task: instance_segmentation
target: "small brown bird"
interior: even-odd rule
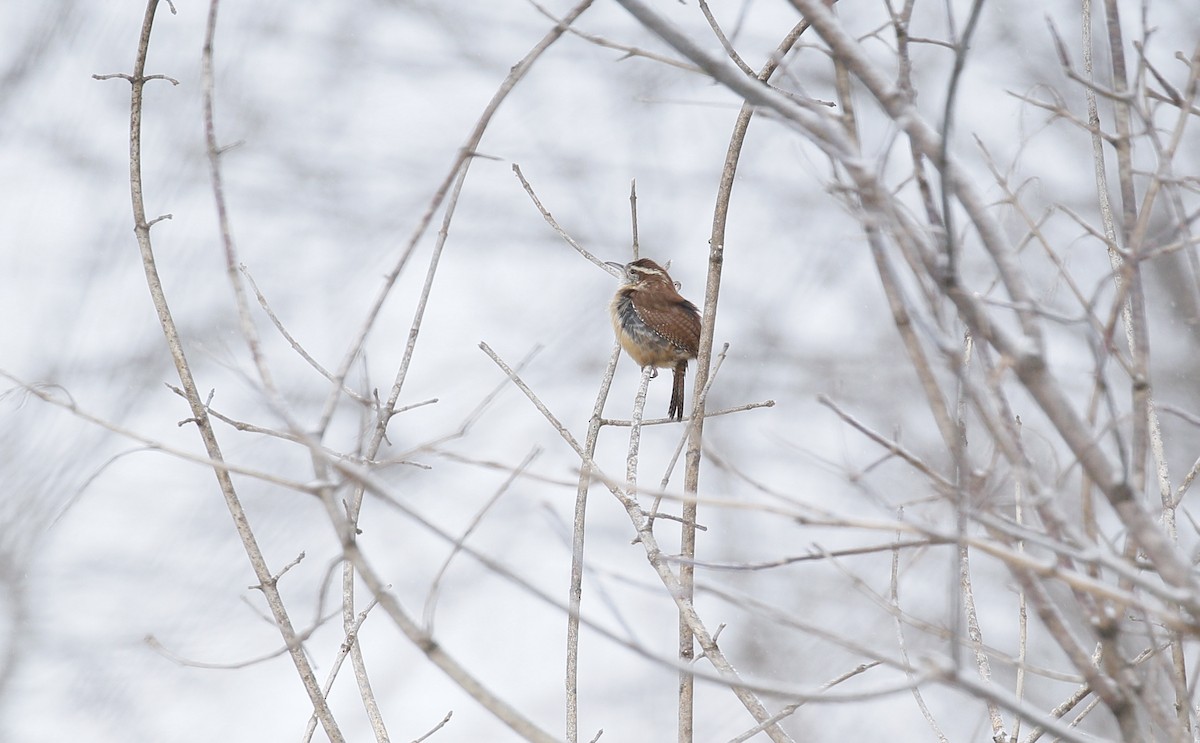
[[[679,294],[672,279],[662,267],[648,259],[640,259],[628,264],[611,263],[607,264],[623,270],[626,283],[619,288],[610,305],[610,313],[616,337],[627,354],[639,365],[660,368],[674,367],[674,380],[668,415],[671,420],[681,420],[683,414],[685,377],[688,359],[697,358],[701,329],[700,313],[696,306]]]

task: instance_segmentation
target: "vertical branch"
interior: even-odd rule
[[[286,420],[291,428],[298,431],[299,427],[291,418],[276,387],[264,356],[246,297],[229,219],[220,166],[221,150],[217,141],[215,126],[215,84],[213,68],[213,56],[219,0],[211,0],[202,61],[205,136],[214,198],[226,261],[226,272],[233,291],[243,337],[246,341],[269,401],[278,414]],[[337,662],[338,667],[348,651],[364,708],[378,743],[387,743],[389,739],[380,709],[372,688],[356,630],[366,616],[354,614],[353,582],[345,578],[354,570],[349,563],[343,563],[343,628],[347,639]],[[321,480],[328,470],[320,460],[314,459],[314,469]]]
[[[1142,246],[1153,214],[1153,205],[1160,191],[1167,189],[1169,208],[1178,220],[1177,231],[1182,245],[1190,241],[1190,230],[1187,226],[1186,210],[1180,200],[1174,174],[1174,159],[1192,117],[1183,112],[1191,111],[1200,89],[1200,45],[1196,45],[1189,61],[1189,72],[1183,95],[1179,100],[1180,113],[1167,144],[1156,152],[1158,165],[1146,188],[1137,224],[1130,239],[1131,246]],[[1147,407],[1151,455],[1154,462],[1162,507],[1162,520],[1164,528],[1173,541],[1176,537],[1176,503],[1172,493],[1159,422],[1153,397],[1149,397]],[[1186,253],[1190,259],[1195,260],[1195,251],[1189,248]]]
[[[982,8],[983,0],[974,0],[971,9],[966,27],[960,40],[954,45],[955,55],[944,107],[938,166],[942,167],[947,161],[955,120],[957,92],[961,79],[970,45]],[[953,214],[950,204],[954,195],[955,181],[942,175],[941,212],[945,228],[942,233],[946,262],[946,274],[953,279],[958,273],[958,250],[955,240]]]
[[[967,373],[972,348],[971,335],[967,333],[961,363],[956,365],[955,373],[959,382],[958,403],[952,419],[920,341],[915,332],[898,279],[886,253],[879,226],[867,218],[863,225],[893,315],[893,319],[921,383],[946,446],[952,453],[955,464],[956,536],[958,547],[956,553],[957,585],[952,587],[952,593],[956,598],[950,643],[951,651],[957,666],[961,644],[961,625],[965,616],[967,631],[982,683],[991,684],[990,665],[985,651],[974,600],[967,543],[968,501],[962,482],[969,465],[966,460],[965,411],[966,400],[962,384]],[[859,139],[848,70],[835,56],[835,80],[843,120],[849,135],[857,146]],[[902,66],[902,88],[912,91],[907,62],[907,21],[912,5],[906,5],[904,16],[894,18]],[[986,703],[994,740],[1007,740],[998,704],[990,697]],[[921,177],[919,184],[927,205],[927,216],[936,228],[941,226],[926,180]],[[947,128],[953,116],[953,93],[964,56],[960,53],[946,107]],[[914,695],[922,712],[940,740],[946,740],[930,714],[918,690],[914,689]],[[894,551],[892,567],[892,600],[896,607],[896,576],[898,553]],[[921,173],[923,157],[914,148],[912,152],[914,172]],[[977,2],[973,7],[968,36],[975,25],[981,3]],[[943,189],[943,211],[949,212],[948,187]],[[901,621],[897,618],[897,630],[903,652],[903,635]],[[953,245],[950,236],[945,235],[946,245]]]
[[[959,549],[960,591],[966,616],[967,634],[975,656],[976,666],[981,682],[988,685],[992,683],[990,662],[984,647],[981,627],[978,620],[972,582],[968,547],[966,543],[960,543]],[[999,707],[993,699],[986,699],[986,706],[994,740],[1008,740],[1009,736],[1004,732],[1004,724]]]
[[[698,391],[706,387],[712,363],[714,332],[724,258],[726,224],[740,155],[754,110],[748,100],[743,105],[734,124],[718,188],[709,247],[708,266],[697,367],[693,390]],[[696,539],[697,508],[694,500],[686,499],[682,507],[682,519],[679,578],[684,597],[690,604],[694,595],[694,566]],[[699,467],[703,442],[703,429],[705,401],[703,396],[694,393],[685,463],[685,493],[697,493]],[[683,669],[679,679],[679,742],[684,743],[691,741],[694,700],[694,681],[691,674]],[[802,21],[793,27],[780,43],[758,75],[760,81],[768,81],[784,58],[807,28],[807,22]],[[685,668],[694,658],[693,637],[686,621],[681,615],[679,627],[679,658]]]
[[[653,366],[647,365],[642,368],[642,374],[640,384],[634,402],[630,423],[630,432],[626,463],[626,496],[636,501],[637,495],[637,484],[640,449],[640,441],[643,418],[644,408],[649,382],[655,370]]]
[[[1130,106],[1122,95],[1114,100],[1117,130],[1118,162],[1121,172],[1125,246],[1131,258],[1125,265],[1131,286],[1128,303],[1132,311],[1124,313],[1133,363],[1134,431],[1136,437],[1141,427],[1146,429],[1145,436],[1154,467],[1160,497],[1162,525],[1169,539],[1177,541],[1176,510],[1150,378],[1149,344],[1140,269],[1146,235],[1152,217],[1155,200],[1163,188],[1174,189],[1173,160],[1185,128],[1191,118],[1188,114],[1196,95],[1200,47],[1196,47],[1190,60],[1186,96],[1180,101],[1180,113],[1166,147],[1156,152],[1157,166],[1146,186],[1140,212],[1129,202],[1134,198],[1131,169],[1127,177],[1124,167],[1131,161]],[[1170,675],[1175,694],[1176,723],[1187,741],[1192,739],[1192,709],[1182,637],[1178,632],[1168,631],[1171,658]],[[1109,43],[1113,67],[1113,89],[1117,94],[1128,94],[1119,13],[1114,3],[1106,2],[1106,18],[1109,29]],[[1142,475],[1134,481],[1141,484],[1146,480],[1144,454],[1137,445],[1142,442],[1135,438],[1132,456]],[[1182,211],[1177,209],[1177,219],[1187,221]],[[1152,131],[1149,138],[1152,143],[1156,141]],[[1114,263],[1114,273],[1121,264]],[[1187,252],[1194,259],[1194,251]]]
[[[242,279],[228,212],[220,163],[222,152],[217,140],[215,125],[215,80],[213,60],[219,0],[211,0],[202,55],[202,79],[203,117],[206,149],[214,201],[225,260],[227,277],[233,292],[241,331],[269,399],[281,415],[287,416],[262,352],[258,333],[253,320]]]
[[[870,219],[863,222],[872,254],[887,297],[895,325],[919,379],[931,412],[947,450],[954,450],[960,438],[958,425],[952,417],[927,355],[915,330],[899,278],[885,250],[879,227]],[[912,101],[916,94],[912,83],[908,28],[915,0],[907,0],[900,14],[893,15],[900,72],[898,82],[901,92]],[[935,233],[946,229],[939,210],[935,205],[932,189],[925,173],[924,157],[910,138],[909,151],[913,164],[913,170],[930,229]],[[840,97],[848,130],[856,143],[859,141],[849,85],[849,72],[842,63],[835,58]]]
[[[893,12],[893,25],[897,41],[897,52],[899,72],[897,82],[901,94],[910,102],[915,100],[916,92],[912,80],[912,65],[909,47],[910,41],[909,29],[915,0],[905,0],[904,6],[898,14]],[[935,204],[933,192],[924,167],[924,158],[915,141],[909,138],[909,149],[914,165],[913,170],[928,222],[936,228],[944,229],[944,223],[938,208]]]
[[[578,708],[579,698],[578,675],[579,633],[581,621],[581,609],[587,499],[594,472],[589,463],[593,461],[599,433],[603,423],[603,411],[620,356],[621,344],[615,343],[609,362],[599,388],[583,446],[580,450],[583,463],[578,481],[572,531],[572,559],[569,591],[565,680],[565,724],[568,743],[578,743]],[[567,233],[543,205],[517,164],[513,164],[512,169],[524,189],[545,220],[558,235],[580,254],[602,268],[609,269]],[[633,252],[635,260],[638,253],[638,241],[636,181],[631,181],[630,196]]]
[[[351,647],[356,644],[357,635],[370,612],[378,604],[377,600],[373,600],[367,607],[360,611],[351,629],[347,632],[329,671],[323,689],[323,693],[328,696],[345,659],[349,654]],[[383,725],[382,717],[375,704],[374,709],[375,715],[368,714],[370,723],[376,734],[377,740],[385,741],[389,740]],[[317,717],[314,713],[310,718],[302,739],[303,743],[308,743],[315,732],[318,721]]]
[[[963,347],[959,363],[955,364],[953,371],[958,388],[956,392],[955,421],[956,438],[952,443],[950,450],[954,468],[953,504],[956,518],[955,532],[960,554],[955,556],[954,568],[947,572],[952,576],[963,570],[966,558],[970,503],[967,490],[971,472],[967,454],[967,434],[966,430],[967,398],[965,390],[974,348],[973,338],[969,330],[963,336]],[[950,649],[956,668],[960,666],[963,643],[962,635],[964,618],[969,609],[964,604],[967,597],[962,585],[950,577],[953,612],[950,618],[950,628],[951,636]],[[947,245],[953,244],[953,240],[948,240]]]
[[[1127,249],[1132,249],[1128,241],[1137,222],[1136,196],[1133,181],[1131,130],[1129,104],[1125,98],[1128,92],[1128,80],[1119,10],[1115,0],[1104,0],[1106,26],[1108,33],[1108,44],[1112,70],[1111,87],[1115,94],[1112,101],[1114,108],[1114,119],[1117,135],[1113,144],[1116,152],[1122,211],[1122,242]],[[1090,0],[1084,0],[1086,9],[1085,22],[1090,19]]]
[[[632,241],[632,252],[634,261],[638,260],[640,256],[637,201],[636,178],[631,181],[629,201],[630,200],[631,219]]]
[[[146,60],[158,0],[149,0],[141,31],[131,82],[130,147],[130,186],[135,235],[138,243],[147,284],[164,336],[192,414],[192,420],[197,426],[219,486],[258,583],[255,588],[261,590],[316,713],[330,741],[340,743],[344,739],[334,719],[292,624],[278,589],[278,577],[272,574],[258,545],[227,468],[223,467],[224,459],[205,404],[199,392],[182,346],[177,327],[169,307],[158,271],[145,210],[141,161],[141,132]],[[210,12],[215,15],[215,3]],[[210,28],[215,18],[210,16]],[[207,45],[211,51],[211,37]]]
[[[1116,224],[1110,199],[1104,152],[1104,140],[1101,134],[1097,97],[1093,86],[1086,84],[1083,88],[1087,108],[1088,124],[1091,134],[1093,169],[1096,186],[1099,211],[1111,268],[1118,295],[1124,295],[1121,269],[1123,262],[1117,248]],[[1094,80],[1091,0],[1081,0],[1081,26],[1083,62],[1085,73],[1089,81]],[[1093,539],[1098,535],[1091,487],[1085,476],[1081,498],[1085,530]],[[1130,307],[1126,302],[1121,309],[1127,342],[1132,348],[1133,340],[1131,335],[1132,321],[1130,314]]]
[[[949,444],[954,465],[956,530],[959,583],[952,586],[953,606],[950,649],[956,668],[961,664],[963,622],[967,622],[967,632],[976,650],[978,668],[984,684],[990,684],[990,669],[979,651],[982,641],[973,603],[966,541],[970,506],[967,490],[970,470],[967,448],[966,415],[966,400],[963,394],[963,385],[969,371],[974,338],[969,330],[965,333],[962,360],[953,369],[958,386],[957,406],[954,423],[954,438]],[[944,228],[941,233],[946,263],[946,281],[957,285],[960,250],[956,240],[951,201],[954,195],[955,180],[945,177],[944,163],[948,162],[955,119],[957,95],[970,46],[982,10],[983,0],[974,0],[961,38],[954,44],[955,56],[944,107],[938,166],[943,169],[941,212]],[[998,707],[989,699],[988,711],[994,732],[1003,729]]]
[[[1129,91],[1120,17],[1116,0],[1104,0],[1109,54],[1111,59],[1114,118],[1116,136],[1113,142],[1116,155],[1122,214],[1120,242],[1133,259],[1127,262],[1114,261],[1114,275],[1118,288],[1117,297],[1124,295],[1126,303],[1121,309],[1131,354],[1133,426],[1129,460],[1131,471],[1126,474],[1136,494],[1144,493],[1146,483],[1146,464],[1150,434],[1151,398],[1148,362],[1149,342],[1140,262],[1141,246],[1130,243],[1138,218],[1132,159],[1132,131],[1130,107],[1126,99]],[[1093,140],[1098,134],[1098,129],[1093,131]]]
[[[898,596],[899,592],[898,582],[900,550],[894,547],[891,554],[891,566],[888,599],[893,610],[893,621],[897,638],[897,646],[906,675],[912,682],[910,691],[920,712],[939,743],[950,743],[948,739],[930,710],[918,683],[916,683],[904,634],[904,624]],[[899,541],[900,534],[898,532],[895,539]]]
[[[696,360],[696,378],[692,390],[702,390],[708,383],[708,375],[713,363],[713,330],[716,325],[716,308],[721,291],[721,270],[725,264],[725,228],[730,210],[734,179],[754,108],[747,100],[735,121],[716,193],[716,205],[713,211],[713,231],[708,242],[708,277],[704,287],[704,303],[700,334],[700,352]],[[679,565],[679,583],[689,604],[695,594],[695,569],[692,564],[696,557],[696,502],[692,498],[683,502],[683,526],[679,541],[679,551],[682,561]],[[700,485],[700,461],[704,432],[704,396],[693,394],[684,475],[684,492],[695,493]],[[691,741],[692,711],[694,704],[694,680],[688,671],[679,671],[679,742],[684,743]],[[769,79],[809,25],[804,19],[790,30],[758,73],[758,78],[764,82]],[[679,660],[685,667],[696,657],[689,624],[679,617]]]
[[[685,598],[678,578],[660,547],[651,527],[647,515],[636,499],[630,495],[627,488],[608,483],[608,488],[625,510],[636,533],[636,541],[642,545],[649,563],[688,624],[689,629],[704,652],[705,657],[757,722],[765,724],[764,731],[774,743],[789,743],[792,739],[778,724],[752,690],[742,685],[740,674],[728,660],[708,631],[690,599]],[[594,461],[586,457],[583,448],[571,433],[549,410],[521,378],[484,342],[479,346],[500,368],[538,409],[568,445],[581,459],[582,466],[592,471],[600,471]],[[636,470],[636,459],[626,464]],[[386,611],[389,605],[381,599]]]
[[[953,370],[958,384],[958,402],[955,416],[954,439],[949,443],[955,470],[954,503],[956,518],[958,585],[952,587],[953,603],[950,650],[956,667],[961,664],[963,622],[967,624],[967,634],[975,651],[978,671],[984,684],[990,684],[990,669],[985,655],[981,652],[982,638],[974,605],[969,566],[969,550],[966,542],[970,505],[967,489],[971,469],[967,451],[966,420],[966,400],[963,394],[963,385],[970,366],[973,344],[972,334],[969,330],[965,333],[962,360]],[[938,167],[942,169],[941,215],[944,227],[941,233],[946,263],[946,281],[958,283],[959,251],[957,246],[951,203],[956,185],[954,179],[945,177],[945,165],[948,161],[955,119],[957,94],[971,43],[982,10],[983,0],[974,0],[962,36],[954,45],[955,55],[944,108]],[[988,711],[994,734],[1002,735],[1003,725],[998,708],[992,699],[987,701]]]
[[[954,195],[971,220],[979,240],[1008,294],[1021,331],[1013,332],[1003,324],[994,322],[989,308],[973,293],[953,282],[939,287],[978,342],[986,342],[1012,362],[1011,368],[1091,480],[1095,482],[1133,538],[1168,584],[1185,589],[1184,605],[1197,604],[1195,592],[1200,586],[1189,563],[1166,537],[1142,501],[1136,497],[1128,478],[1115,474],[1109,457],[1095,442],[1094,433],[1084,425],[1070,399],[1047,363],[1041,315],[1026,272],[1020,266],[1017,254],[979,190],[954,158],[938,165],[944,175],[957,179]],[[902,98],[883,70],[871,60],[860,42],[848,33],[818,0],[791,0],[897,125],[919,145],[919,150],[927,157],[941,149],[938,134],[909,103]],[[905,227],[909,217],[896,207],[874,173],[865,168],[863,162],[845,156],[841,139],[765,90],[751,90],[747,85],[718,70],[714,74],[721,83],[779,112],[842,160],[870,214]],[[676,35],[663,31],[660,35],[692,60],[708,64],[708,58]],[[624,7],[638,6],[638,15],[656,24],[660,21],[635,0],[618,0]],[[928,259],[926,271],[935,277],[942,273],[935,260]]]
[[[1097,192],[1109,259],[1119,298],[1125,296],[1120,312],[1130,352],[1133,412],[1128,475],[1135,493],[1144,493],[1148,484],[1146,467],[1148,451],[1153,456],[1162,506],[1163,524],[1170,539],[1176,538],[1173,502],[1163,447],[1161,429],[1153,401],[1149,367],[1149,340],[1140,260],[1144,230],[1154,193],[1162,180],[1153,178],[1139,221],[1133,177],[1129,90],[1119,10],[1113,0],[1105,0],[1105,16],[1112,70],[1114,124],[1117,135],[1114,139],[1122,210],[1120,242],[1132,258],[1126,262],[1116,250],[1117,232],[1109,197],[1096,94],[1092,86],[1084,86],[1091,139]],[[1173,683],[1178,724],[1191,736],[1191,707],[1181,636],[1169,631]],[[1090,0],[1082,0],[1082,32],[1085,75],[1089,81],[1094,79],[1092,52]],[[1132,546],[1127,544],[1126,553],[1130,553]],[[1170,166],[1164,161],[1159,169]]]
[[[572,530],[572,552],[570,585],[569,589],[566,661],[566,733],[568,743],[578,743],[578,663],[580,616],[584,567],[585,528],[588,493],[593,474],[591,468],[585,465],[581,469],[577,490]],[[593,460],[601,424],[603,411],[620,356],[620,343],[614,343],[614,347],[599,389],[583,445],[584,462]]]
[[[1027,604],[1024,589],[1019,589],[1018,594],[1018,647],[1014,693],[1015,697],[1019,700],[1023,700],[1028,652],[1028,615]],[[1020,481],[1014,484],[1015,491],[1014,520],[1019,527],[1024,527],[1025,523],[1024,512],[1024,489]],[[1019,737],[1022,718],[1019,716],[1014,719],[1011,740],[1016,741]],[[1025,540],[1017,540],[1015,548],[1019,555],[1025,554]]]

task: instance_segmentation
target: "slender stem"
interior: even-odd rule
[[[636,541],[642,545],[648,561],[688,624],[690,630],[704,651],[705,657],[750,713],[760,723],[772,717],[751,688],[744,684],[740,674],[728,660],[706,628],[692,601],[684,597],[679,580],[661,549],[649,523],[649,519],[636,500],[628,495],[625,488],[607,481],[607,487],[625,509],[636,534]],[[594,473],[600,472],[599,467],[585,452],[572,433],[562,424],[518,375],[484,342],[479,346],[487,354],[538,409],[581,460],[581,465]],[[764,732],[776,743],[793,740],[778,724],[770,724]],[[346,463],[337,463],[341,467],[346,467]]]
[[[748,100],[742,107],[734,124],[719,185],[709,246],[708,267],[697,368],[693,390],[698,391],[706,388],[712,363],[714,335],[724,257],[726,227],[738,163],[754,108]],[[705,413],[705,396],[694,393],[692,410],[689,419],[688,445],[685,462],[684,492],[696,494],[699,484],[699,468],[703,444],[703,428]],[[696,551],[697,506],[695,499],[683,502],[680,555],[683,559],[679,569],[679,579],[684,597],[690,602],[694,595],[694,562]],[[679,680],[678,740],[682,743],[689,743],[693,738],[694,682],[691,673],[682,670]],[[758,74],[758,80],[767,81],[809,25],[803,21],[790,30]],[[687,620],[681,614],[679,625],[679,658],[685,667],[693,661],[695,653],[693,639]]]
[[[141,153],[141,133],[146,61],[158,0],[149,0],[141,31],[131,84],[130,147],[130,186],[135,235],[138,243],[147,284],[170,353],[196,425],[210,460],[221,464],[224,459],[204,401],[196,385],[159,277],[144,205]],[[256,540],[227,468],[214,465],[213,471],[258,583],[255,587],[262,592],[315,711],[328,737],[336,743],[344,740],[298,638],[278,589],[278,576],[273,575]],[[216,3],[210,7],[210,28],[215,21]]]
[[[337,371],[317,429],[323,432],[331,421],[352,363],[359,353],[383,303],[447,194],[450,200],[443,215],[442,223],[409,331],[404,353],[388,396],[378,411],[371,437],[362,453],[364,460],[373,461],[386,438],[389,422],[398,411],[397,406],[414,352],[441,255],[448,238],[452,218],[476,148],[499,107],[547,49],[557,41],[577,18],[592,5],[593,0],[582,0],[549,30],[511,70],[494,94],[458,153],[450,170],[415,229],[408,244],[379,291],[358,334],[353,341]],[[355,617],[354,594],[354,567],[349,561],[343,572],[343,623],[348,627]],[[352,494],[346,509],[351,533],[345,538],[352,542],[365,491],[359,484]],[[361,687],[366,683],[365,661],[356,641],[351,658]],[[504,719],[513,712],[499,701],[493,702],[489,696],[484,703]],[[463,685],[462,676],[452,676]],[[372,696],[364,690],[364,700]],[[368,709],[369,716],[375,720],[375,715]]]
[[[566,730],[568,743],[578,743],[578,664],[580,617],[584,563],[585,530],[588,493],[592,479],[592,470],[582,466],[577,488],[572,531],[572,550],[571,573],[568,601],[567,652],[566,663]],[[615,343],[609,362],[599,388],[583,446],[586,459],[593,460],[599,433],[603,424],[603,410],[620,355],[620,345]]]

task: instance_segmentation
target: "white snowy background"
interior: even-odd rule
[[[581,438],[612,343],[606,308],[615,281],[569,249],[543,222],[510,169],[516,162],[566,231],[607,261],[629,256],[629,182],[636,177],[643,254],[671,264],[684,295],[701,302],[715,190],[739,100],[701,76],[564,36],[508,97],[486,133],[461,196],[400,404],[439,400],[396,417],[381,457],[405,456],[430,468],[392,466],[382,473],[409,505],[458,534],[508,475],[418,447],[453,432],[504,376],[476,346],[484,340],[512,365],[540,345],[523,376],[564,423]],[[0,398],[0,630],[7,651],[0,690],[0,739],[16,742],[297,741],[312,710],[287,655],[237,668],[198,668],[165,658],[146,639],[191,662],[238,665],[281,647],[210,470],[151,450],[14,390]],[[234,234],[242,259],[283,323],[326,367],[336,367],[377,290],[497,85],[552,24],[524,0],[333,3],[223,2],[216,45],[217,125]],[[28,382],[60,386],[83,410],[173,446],[202,453],[174,374],[148,294],[132,229],[128,183],[128,84],[91,75],[131,71],[143,4],[63,1],[0,5],[0,368]],[[916,477],[894,463],[873,474],[874,502],[847,479],[880,455],[815,401],[823,393],[918,451],[938,440],[902,351],[858,223],[827,192],[829,163],[793,131],[763,116],[752,123],[734,196],[716,341],[733,345],[708,402],[711,409],[770,399],[776,406],[713,420],[704,429],[713,453],[795,500],[890,518],[896,505],[931,495]],[[179,80],[147,85],[143,158],[148,215],[172,214],[152,229],[160,270],[201,389],[220,413],[266,426],[281,425],[262,400],[232,305],[211,195],[201,117],[200,58],[208,3],[177,0],[177,16],[160,6],[147,69]],[[1088,137],[1014,97],[1055,87],[1082,116],[1082,94],[1061,75],[1045,20],[1047,12],[1075,50],[1080,20],[1073,3],[988,2],[961,89],[955,145],[990,183],[972,136],[978,136],[1013,179],[1089,214],[1096,208]],[[462,555],[451,565],[436,606],[436,639],[501,696],[557,735],[562,728],[565,616]],[[591,498],[584,614],[666,658],[674,653],[675,618],[618,504],[597,487]],[[453,709],[454,717],[433,741],[508,741],[516,737],[426,662],[380,611],[360,635],[370,674],[394,741],[417,738]],[[581,664],[581,729],[609,741],[673,740],[675,672],[585,630]],[[482,521],[470,543],[565,602],[574,486],[520,479]],[[337,543],[317,500],[246,477],[238,489],[273,570],[306,553],[280,584],[297,627],[313,622]],[[893,654],[894,624],[833,565],[803,564],[762,573],[699,572],[699,580],[730,587]],[[702,594],[698,605],[735,666],[752,678],[812,689],[864,659]],[[441,445],[447,452],[513,466],[537,446],[534,474],[573,483],[578,460],[511,384],[465,435]],[[450,547],[369,497],[361,520],[363,546],[404,604],[417,614]],[[750,511],[703,510],[700,559],[745,563],[840,546],[841,536]],[[798,740],[927,741],[933,737],[908,693],[844,704],[810,704],[788,723]],[[376,323],[351,384],[386,395],[401,357],[440,213]],[[1153,306],[1159,392],[1194,410],[1195,312],[1169,295]],[[714,10],[751,66],[759,66],[797,17],[784,1],[713,2]],[[951,555],[915,555],[901,582],[901,600],[916,617],[946,626]],[[315,422],[327,387],[258,314],[269,358],[298,419]],[[303,451],[217,425],[229,460],[302,480],[311,474]],[[727,690],[700,683],[697,740],[728,740],[753,723]],[[1192,4],[1154,3],[1152,52],[1165,66],[1200,33]],[[582,30],[659,53],[670,53],[615,3],[599,0],[576,24]],[[952,740],[984,739],[983,705],[943,688],[927,698]],[[952,56],[944,47],[913,48],[920,108],[938,121]],[[792,58],[778,84],[816,98],[835,98],[827,56],[808,47]],[[1065,220],[1050,228],[1090,291],[1102,285],[1108,259]],[[988,644],[1014,652],[1013,590],[979,596]],[[371,738],[348,667],[330,697],[349,741]],[[657,483],[676,440],[676,427],[654,427],[643,435],[643,480]],[[721,51],[693,3],[661,2],[659,10],[716,53]],[[763,499],[728,470],[705,464],[701,486],[713,497]],[[1063,375],[1087,391],[1092,360],[1077,340],[1051,352]],[[316,630],[307,648],[322,679],[342,639],[339,618]],[[880,2],[841,2],[839,16],[862,35],[887,22]],[[622,359],[606,413],[626,418],[639,372]],[[912,35],[947,38],[943,3],[918,3]],[[606,429],[597,461],[611,472],[622,472],[625,429]],[[352,450],[362,422],[347,403],[328,442]],[[1185,471],[1196,451],[1173,419],[1169,453]],[[1029,692],[1034,706],[1050,709],[1073,685],[1048,683]],[[888,554],[852,563],[886,592]],[[891,132],[865,109],[864,134],[882,154]],[[883,670],[846,688],[866,691],[903,678]],[[652,382],[648,411],[665,412],[669,383]],[[945,652],[945,644],[915,632],[910,652]],[[983,560],[977,569],[1004,587],[1004,569]],[[1047,274],[1042,297],[1053,304],[1062,288]],[[1139,29],[1137,6],[1128,3],[1127,23]],[[961,24],[968,3],[951,2]],[[322,610],[336,610],[336,584]]]

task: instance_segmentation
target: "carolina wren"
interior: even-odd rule
[[[671,420],[681,420],[683,414],[685,377],[688,359],[697,358],[701,328],[700,313],[696,306],[679,294],[672,279],[662,267],[648,259],[640,259],[628,264],[608,263],[624,271],[625,283],[617,291],[610,305],[610,313],[616,337],[627,354],[639,365],[660,368],[674,368],[674,380],[668,415]]]

